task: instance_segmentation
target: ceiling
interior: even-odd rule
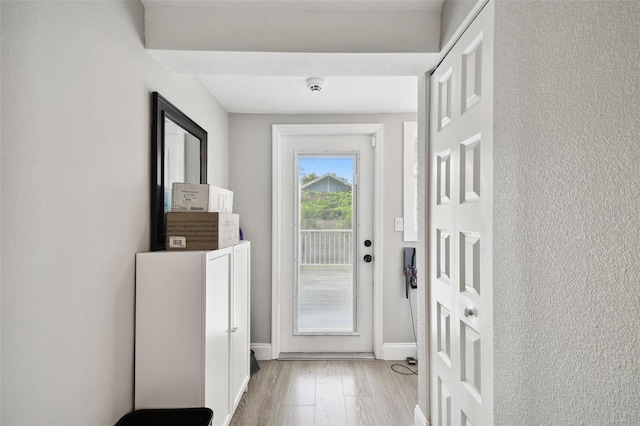
[[[324,77],[321,91],[312,91],[308,89],[305,77],[291,76],[232,76],[205,75],[198,77],[228,112],[297,114],[304,113],[368,113],[391,112],[415,112],[417,107],[417,77],[369,76],[338,76]]]
[[[180,14],[195,9],[198,17],[211,13],[237,13],[246,21],[245,11],[259,9],[269,20],[269,13],[284,13],[318,11],[325,14],[323,19],[335,13],[335,18],[344,20],[346,16],[364,16],[364,10],[392,17],[394,13],[428,13],[438,17],[444,0],[403,1],[334,0],[289,0],[285,1],[251,0],[201,1],[179,0],[167,1],[145,0],[146,24],[145,32],[149,53],[171,72],[195,75],[229,113],[327,114],[370,113],[416,113],[418,100],[417,76],[434,67],[440,56],[440,52],[366,51],[367,47],[360,52],[324,52],[250,51],[251,49],[227,51],[224,46],[204,49],[195,40],[193,44],[197,50],[192,50],[187,37],[179,48],[157,46],[159,37],[153,33],[158,17],[157,7],[168,7],[171,25],[180,22]],[[323,78],[322,90],[313,92],[306,87],[309,76]],[[177,30],[183,38],[187,31],[197,32],[196,25]],[[377,33],[373,28],[370,38],[374,47]],[[381,32],[379,37],[386,37],[383,43],[390,37]],[[431,32],[439,35],[439,26]],[[149,40],[157,44],[150,48]],[[301,25],[305,25],[302,14]],[[434,43],[439,47],[439,39]]]

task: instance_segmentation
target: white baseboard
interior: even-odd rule
[[[250,343],[250,349],[254,350],[256,359],[259,360],[272,360],[272,345],[269,343]]]
[[[383,359],[388,360],[404,360],[409,356],[417,358],[417,345],[414,343],[388,343],[383,345]],[[250,348],[255,351],[256,360],[272,360],[272,345],[269,343],[251,343]]]
[[[422,412],[418,404],[415,406],[414,415],[414,426],[429,426],[430,424],[427,420],[425,415]]]
[[[383,345],[383,359],[388,360],[405,360],[408,356],[413,357],[417,359],[417,343],[388,343]]]

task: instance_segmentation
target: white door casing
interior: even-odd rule
[[[370,158],[368,162],[374,164],[375,172],[367,179],[372,187],[373,204],[370,209],[374,211],[381,211],[382,159],[378,153],[382,146],[382,124],[348,124],[344,125],[273,125],[273,287],[272,302],[272,358],[277,358],[281,351],[286,352],[318,351],[325,352],[337,351],[348,352],[373,351],[376,356],[382,356],[382,285],[376,285],[382,275],[382,262],[373,262],[364,266],[360,255],[355,260],[354,267],[360,269],[359,274],[363,279],[360,283],[360,300],[358,304],[362,320],[356,337],[342,336],[292,336],[293,303],[291,298],[293,269],[293,226],[292,209],[293,192],[288,190],[288,186],[293,187],[294,150],[291,141],[294,136],[305,138],[309,141],[335,136],[360,138],[360,143],[366,142]],[[373,214],[373,230],[366,232],[359,232],[357,246],[365,239],[373,239],[374,245],[366,251],[373,254],[374,259],[381,256],[381,244],[375,244],[381,234],[379,216]],[[326,149],[330,152],[348,151],[337,140],[334,146]],[[291,344],[292,337],[302,342],[302,350],[297,350]],[[311,146],[309,152],[319,152]],[[353,342],[345,345],[350,338]],[[374,301],[367,301],[367,296]],[[376,147],[372,148],[374,142]]]
[[[493,2],[489,2],[455,44],[431,77],[430,140],[430,173],[429,292],[431,383],[431,423],[438,425],[489,425],[493,423],[492,233],[493,109]]]

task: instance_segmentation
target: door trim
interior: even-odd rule
[[[282,243],[281,232],[283,228],[281,207],[282,195],[280,190],[283,179],[281,168],[281,160],[282,140],[284,136],[307,135],[359,135],[372,136],[372,140],[375,144],[374,155],[374,176],[373,189],[374,221],[374,259],[380,259],[374,263],[373,278],[373,350],[375,357],[381,359],[383,355],[382,345],[383,341],[383,288],[382,284],[383,268],[382,262],[383,232],[382,226],[383,200],[383,125],[378,122],[368,124],[322,124],[272,125],[272,317],[271,325],[272,359],[277,359],[280,353],[281,297],[281,285],[282,271],[281,267],[282,249]]]

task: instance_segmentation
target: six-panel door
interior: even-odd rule
[[[488,425],[493,423],[492,294],[492,217],[493,75],[493,3],[489,2],[438,67],[431,78],[430,185],[430,316],[431,404],[432,422],[437,425]]]

